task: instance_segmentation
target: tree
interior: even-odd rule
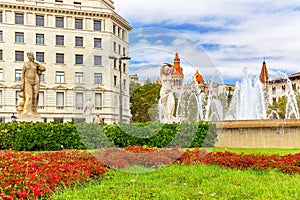
[[[145,85],[141,86],[134,91],[133,92],[130,98],[131,107],[130,105],[130,107],[132,115],[132,121],[137,122],[144,122],[151,121],[151,113],[153,117],[153,112],[156,112],[159,98],[159,96],[161,85],[156,83],[147,82]]]
[[[271,104],[273,105],[269,105],[268,110],[268,115],[272,113],[272,111],[273,111],[277,112],[278,116],[282,119],[285,118],[286,111],[287,97],[285,96],[281,97],[280,98],[279,96],[278,101],[275,101]]]
[[[135,90],[136,91],[140,86],[141,88],[141,83],[135,81],[131,81],[130,83],[129,90],[129,95],[132,96]]]

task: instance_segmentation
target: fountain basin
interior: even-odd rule
[[[234,120],[218,122],[216,124],[218,136],[218,140],[214,147],[229,148],[300,148],[300,119],[268,119],[264,120]]]

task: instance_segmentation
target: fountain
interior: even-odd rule
[[[287,99],[285,119],[279,119],[278,113],[274,110],[270,111],[270,115],[267,115],[267,109],[268,103],[266,99],[267,95],[267,89],[260,79],[254,78],[248,73],[246,68],[244,68],[244,76],[241,82],[237,82],[229,105],[226,93],[219,94],[213,93],[213,81],[209,87],[207,94],[196,84],[192,84],[189,89],[184,85],[179,89],[173,91],[174,96],[178,99],[176,110],[174,118],[177,122],[188,121],[209,121],[217,124],[218,134],[218,140],[217,147],[240,147],[245,148],[249,147],[274,148],[293,148],[300,147],[300,127],[299,112],[295,93],[292,86],[291,80],[287,77],[285,77],[288,90],[285,90],[285,95]],[[272,115],[277,119],[270,119]],[[163,120],[162,113],[160,119]]]

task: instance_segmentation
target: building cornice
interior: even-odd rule
[[[31,12],[46,12],[55,14],[74,15],[86,16],[93,17],[111,17],[112,15],[112,11],[105,9],[106,10],[102,12],[90,11],[86,10],[66,9],[62,7],[62,8],[47,7],[39,6],[24,5],[9,3],[0,3],[0,8],[6,9],[10,9],[18,11]]]
[[[115,12],[113,10],[105,9],[97,9],[101,12],[97,11],[85,10],[72,9],[68,9],[61,7],[62,8],[49,7],[39,6],[41,5],[36,6],[28,5],[24,5],[9,3],[0,3],[0,8],[6,9],[10,9],[25,12],[44,12],[56,14],[69,15],[73,15],[91,17],[110,18],[117,23],[121,25],[129,31],[133,29],[132,28],[127,21]]]

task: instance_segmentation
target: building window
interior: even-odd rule
[[[56,109],[59,110],[65,109],[64,108],[64,92],[57,92],[56,95]]]
[[[83,37],[75,37],[75,46],[76,46],[79,47],[77,46],[82,47],[83,45]]]
[[[73,2],[75,6],[76,5],[81,5],[81,2]]]
[[[276,94],[276,87],[272,87],[272,94]]]
[[[56,3],[63,3],[63,0],[55,0]]]
[[[76,54],[75,57],[75,64],[83,64],[83,55],[79,54]]]
[[[2,11],[0,11],[0,23],[4,22],[3,21],[2,16]]]
[[[102,43],[101,45],[102,41],[101,38],[94,38],[94,48],[101,48],[102,47]]]
[[[3,70],[4,69],[0,68],[0,80],[3,80]]]
[[[83,82],[83,72],[76,72],[75,75],[75,82],[79,84],[82,84]]]
[[[101,31],[101,21],[99,20],[94,20],[94,30],[97,31]]]
[[[16,90],[15,94],[16,96],[15,95],[16,102],[16,106],[19,106],[22,100],[22,98],[20,96],[23,92],[19,90]]]
[[[126,54],[126,49],[127,48],[123,47],[123,56],[127,55]]]
[[[0,50],[0,60],[3,60],[3,50]]]
[[[114,75],[114,80],[113,78],[114,84],[114,86],[117,86],[117,77],[118,76]]]
[[[101,110],[102,108],[102,93],[95,93],[95,109],[97,110]]]
[[[119,43],[118,48],[118,53],[121,54],[121,45]]]
[[[64,44],[64,36],[62,35],[56,35],[56,45],[59,46],[63,46]]]
[[[22,32],[15,32],[15,42],[18,43],[24,43],[24,33]]]
[[[282,87],[282,92],[283,94],[286,90],[286,88],[284,84]]]
[[[122,36],[121,35],[121,29],[122,28],[118,27],[118,37]]]
[[[117,60],[115,58],[114,63],[114,69],[117,69]]]
[[[116,34],[116,26],[117,25],[113,24],[113,34]]]
[[[56,83],[64,83],[65,82],[64,79],[64,72],[56,72]]]
[[[44,44],[44,34],[36,34],[36,44]]]
[[[40,77],[40,82],[45,82],[45,73],[43,71]]]
[[[103,65],[102,64],[102,56],[94,56],[94,65],[99,66]]]
[[[62,53],[56,53],[56,63],[59,64],[64,64],[64,54]]]
[[[116,52],[117,52],[117,43],[115,42],[113,42],[113,51]]]
[[[42,15],[36,15],[36,26],[44,26],[44,16]]]
[[[77,92],[76,95],[76,110],[82,110],[83,108],[83,93],[79,92]]]
[[[123,89],[126,90],[127,89],[126,84],[127,83],[125,79],[123,81]]]
[[[3,33],[4,32],[0,31],[0,42],[3,41]]]
[[[39,91],[38,104],[38,109],[44,109],[44,91]]]
[[[123,63],[123,72],[126,73],[126,65],[127,64]]]
[[[40,62],[44,62],[44,52],[36,52],[36,60]]]
[[[20,13],[15,13],[15,24],[24,24],[24,14]]]
[[[126,33],[123,29],[122,34],[122,39],[125,40],[126,38]]]
[[[81,19],[75,19],[75,29],[83,29],[83,20]]]
[[[59,28],[64,28],[64,17],[56,17],[56,27]]]
[[[102,84],[102,73],[95,73],[94,76],[94,84]]]
[[[22,74],[22,70],[18,69],[16,69],[15,72],[15,81],[21,81]]]
[[[15,61],[24,61],[24,51],[15,51]]]

